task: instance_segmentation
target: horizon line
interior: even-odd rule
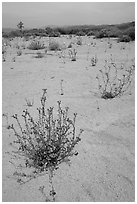
[[[51,24],[47,25],[43,26],[45,25],[38,27],[39,26],[35,27],[24,27],[25,30],[25,28],[28,29],[38,29],[36,28],[41,29],[39,28],[43,29],[45,27],[64,27],[79,26],[102,26],[111,25],[109,26],[114,25],[120,25],[121,24],[132,23],[136,21],[134,20],[126,22],[125,22],[113,24],[76,24],[62,25],[53,25]],[[18,31],[18,28],[14,27],[3,27],[2,25],[2,29],[17,29]]]

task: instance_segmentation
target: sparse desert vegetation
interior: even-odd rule
[[[2,53],[3,61],[2,75],[3,79],[3,108],[2,106],[3,115],[3,201],[21,202],[52,201],[63,202],[128,201],[134,201],[135,184],[134,181],[134,159],[135,153],[134,146],[135,138],[134,138],[135,85],[135,22],[128,23],[110,26],[69,26],[40,29],[31,29],[25,30],[24,26],[21,21],[18,25],[19,29],[9,32],[3,31]],[[43,94],[41,98],[41,90],[43,90]]]

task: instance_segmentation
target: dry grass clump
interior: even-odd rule
[[[71,60],[72,61],[76,61],[76,57],[77,53],[76,49],[72,49],[70,50],[69,51],[69,56]]]
[[[60,51],[61,49],[61,47],[59,43],[55,41],[53,41],[49,43],[49,50],[52,51]]]
[[[46,48],[45,47],[45,45],[39,41],[37,40],[33,40],[28,47],[28,49],[33,50],[38,50]]]
[[[102,98],[107,99],[111,99],[122,95],[126,92],[127,92],[129,87],[130,87],[133,77],[135,66],[133,62],[132,65],[127,69],[123,68],[120,71],[115,63],[108,63],[106,60],[106,63],[103,70],[99,70],[99,74],[97,76],[99,90]]]
[[[21,184],[25,183],[43,174],[48,173],[49,177],[49,182],[51,187],[50,194],[50,199],[46,197],[46,201],[55,201],[55,197],[56,193],[52,182],[53,176],[54,171],[58,169],[60,164],[65,161],[70,159],[73,155],[77,155],[79,153],[74,150],[75,145],[81,140],[80,136],[83,130],[80,130],[80,134],[76,135],[76,128],[75,123],[77,114],[75,112],[72,120],[68,116],[68,112],[69,108],[62,109],[61,105],[61,101],[58,101],[58,106],[57,115],[55,118],[54,110],[53,106],[46,110],[46,95],[47,89],[43,89],[43,94],[41,98],[41,107],[37,109],[38,111],[38,118],[35,120],[27,110],[23,111],[23,115],[22,115],[24,123],[20,123],[19,119],[17,114],[13,115],[17,125],[13,124],[9,126],[9,129],[13,130],[14,135],[16,139],[14,140],[13,145],[16,151],[12,151],[12,155],[15,160],[18,156],[20,162],[23,158],[23,168],[21,168],[21,172],[17,171],[13,174],[18,178],[18,182]],[[44,195],[44,186],[39,189]],[[23,169],[27,169],[25,168],[29,169],[29,173],[23,172]],[[18,165],[18,169],[20,169]]]

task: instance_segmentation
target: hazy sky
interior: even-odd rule
[[[131,2],[132,3],[120,2],[90,2],[86,3],[84,2],[48,2],[27,2],[29,3],[23,2],[3,2],[2,5],[2,26],[5,27],[15,28],[18,22],[21,20],[24,22],[24,26],[27,28],[31,27],[32,28],[40,27],[48,25],[68,25],[89,24],[111,24],[127,22],[134,21],[135,19],[135,3]]]

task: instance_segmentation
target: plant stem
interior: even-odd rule
[[[49,176],[49,183],[51,188],[50,193],[50,194],[52,197],[53,202],[55,202],[55,194],[56,194],[53,184],[53,179],[52,181],[53,177],[53,173],[54,169],[52,166],[51,169],[50,167],[48,172]]]

